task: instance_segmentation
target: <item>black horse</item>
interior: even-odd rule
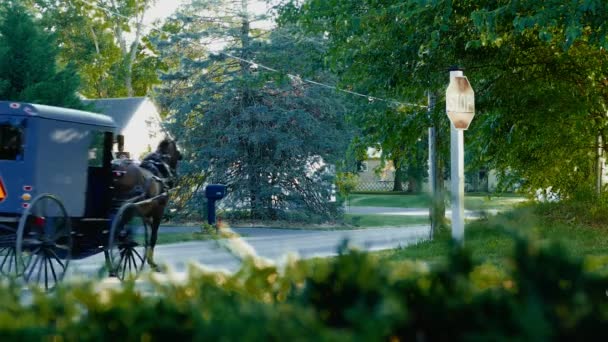
[[[182,156],[177,147],[176,142],[170,139],[164,139],[159,144],[156,150],[145,157],[139,165],[128,159],[115,160],[113,164],[115,198],[129,199],[137,203],[141,213],[146,219],[151,221],[150,245],[147,251],[147,262],[154,269],[158,271],[158,267],[154,261],[154,248],[157,241],[159,226],[168,202],[168,190],[175,186],[177,178],[177,165]]]

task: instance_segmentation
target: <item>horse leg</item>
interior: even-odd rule
[[[158,231],[162,216],[155,213],[152,218],[151,231],[150,242],[149,246],[147,250],[147,261],[150,267],[155,271],[160,272],[161,270],[159,266],[155,263],[154,258],[154,248],[156,244],[158,235]]]
[[[111,266],[110,257],[109,253],[105,248],[104,250],[104,254],[106,265],[106,267],[109,273],[109,277],[115,277],[117,276],[114,270]]]

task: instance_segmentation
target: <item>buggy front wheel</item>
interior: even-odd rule
[[[137,277],[145,265],[149,243],[149,226],[145,218],[136,204],[128,203],[121,207],[113,219],[109,238],[108,249],[110,273],[122,280]]]
[[[18,273],[22,275],[26,283],[39,286],[49,290],[62,280],[66,272],[71,256],[72,246],[71,225],[65,207],[57,197],[47,194],[42,194],[35,198],[24,212],[19,222],[16,240],[16,249],[17,265],[23,269],[18,269]]]

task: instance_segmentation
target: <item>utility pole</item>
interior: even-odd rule
[[[440,221],[438,217],[439,212],[438,201],[443,200],[440,196],[440,192],[438,190],[439,185],[437,179],[437,149],[436,145],[437,141],[436,136],[436,129],[434,125],[433,114],[435,103],[435,95],[429,90],[427,94],[428,98],[428,105],[427,110],[428,116],[431,122],[431,125],[428,130],[429,158],[429,188],[431,197],[430,210],[429,210],[431,226],[429,239],[432,240],[440,224]]]

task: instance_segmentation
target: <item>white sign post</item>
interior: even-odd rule
[[[474,92],[467,78],[463,74],[463,70],[450,70],[450,82],[446,92],[446,111],[451,123],[451,186],[452,208],[452,238],[460,244],[464,244],[464,137],[463,133],[469,126],[474,116],[475,107],[474,104]]]

